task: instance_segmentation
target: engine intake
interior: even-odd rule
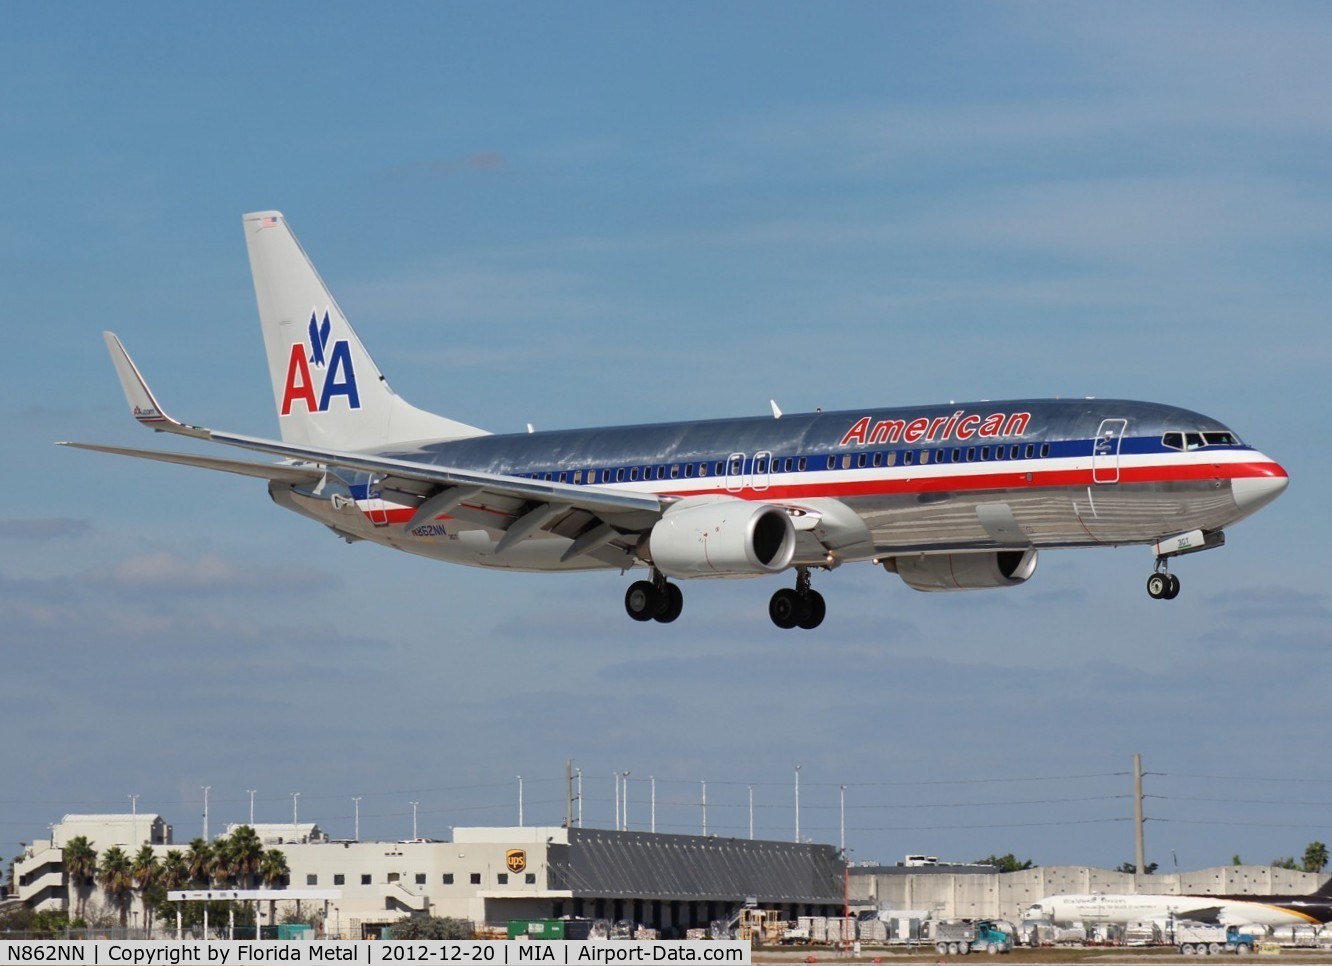
[[[1035,573],[1038,557],[1037,549],[1010,551],[908,555],[891,558],[882,562],[886,570],[897,573],[906,584],[916,590],[930,592],[969,590],[1016,586],[1025,582]]]
[[[668,510],[649,535],[648,548],[653,566],[668,576],[678,578],[725,576],[745,577],[778,573],[790,565],[795,549],[795,530],[789,515],[779,507],[736,499],[725,499],[699,504],[682,504]]]

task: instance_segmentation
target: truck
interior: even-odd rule
[[[998,921],[981,919],[971,922],[960,920],[936,921],[934,928],[935,949],[938,954],[964,955],[974,951],[993,954],[1010,952],[1012,945],[1012,934],[1000,928]]]
[[[1227,926],[1186,921],[1176,921],[1173,928],[1173,942],[1182,955],[1215,955],[1223,952],[1245,955],[1252,953],[1258,940],[1254,934],[1243,931],[1236,925]]]

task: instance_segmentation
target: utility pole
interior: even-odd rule
[[[1138,875],[1144,875],[1146,871],[1144,832],[1143,797],[1143,778],[1141,758],[1141,754],[1135,753],[1133,757],[1134,771],[1134,790],[1136,854],[1137,871]]]
[[[754,835],[753,812],[753,785],[748,785],[748,807],[749,829],[749,839],[753,841]]]
[[[211,786],[202,786],[204,797],[203,820],[203,839],[208,842],[208,817],[209,813],[208,804],[208,795]]]
[[[359,804],[361,800],[360,796],[352,797],[355,811],[354,840],[359,842]]]
[[[419,803],[418,801],[411,801],[410,804],[412,808],[412,839],[414,843],[418,837],[417,822],[417,811]]]
[[[129,794],[132,804],[132,840],[136,846],[139,844],[137,837],[137,802],[138,794]]]
[[[626,832],[629,828],[628,815],[628,782],[631,772],[627,770],[623,773],[623,793],[622,820],[623,828]]]
[[[650,830],[654,835],[656,831],[655,812],[656,799],[655,801],[655,776],[650,776]]]
[[[518,824],[521,828],[524,824],[524,812],[523,807],[524,803],[523,788],[523,780],[521,775],[517,775],[518,789]]]
[[[250,798],[249,821],[250,827],[253,828],[254,824],[254,805],[256,790],[247,790]]]
[[[294,827],[298,825],[298,800],[300,796],[301,792],[292,793],[293,801],[293,825]]]
[[[572,759],[566,759],[565,775],[566,783],[566,806],[565,829],[573,827],[573,786]]]
[[[577,793],[578,799],[578,810],[577,819],[579,828],[583,828],[583,815],[582,774],[581,767],[576,770]]]

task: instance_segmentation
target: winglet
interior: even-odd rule
[[[168,432],[208,439],[211,434],[207,429],[183,424],[171,417],[162,409],[142,375],[117,336],[112,332],[104,331],[103,335],[132,414],[138,422],[156,431]]]

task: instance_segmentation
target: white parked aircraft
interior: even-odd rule
[[[1125,924],[1144,921],[1191,920],[1229,925],[1256,924],[1267,926],[1332,922],[1332,881],[1308,895],[1171,895],[1094,893],[1057,895],[1044,898],[1024,912],[1024,918],[1046,918],[1057,924],[1100,923]]]
[[[1286,470],[1211,417],[1169,405],[1121,400],[1016,400],[784,415],[773,405],[773,416],[498,435],[412,407],[391,389],[279,212],[246,214],[243,220],[282,440],[243,436],[190,425],[167,416],[116,336],[104,334],[135,419],[153,429],[264,453],[282,462],[266,463],[76,443],[69,445],[261,478],[278,504],[319,521],[349,541],[364,540],[453,563],[528,571],[649,568],[650,577],[629,586],[624,605],[634,620],[675,621],[684,599],[675,579],[765,576],[794,571],[795,583],[772,594],[768,613],[778,627],[815,628],[825,617],[825,599],[811,588],[811,573],[855,562],[879,564],[918,591],[1014,587],[1033,576],[1041,549],[1141,544],[1152,548],[1156,565],[1147,582],[1150,597],[1169,600],[1180,592],[1170,559],[1224,544],[1224,528],[1256,512],[1287,488]]]

